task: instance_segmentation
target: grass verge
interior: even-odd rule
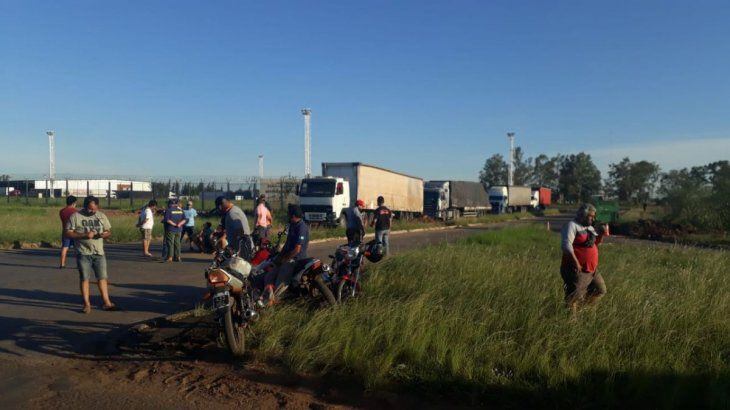
[[[39,243],[45,246],[60,247],[61,239],[61,228],[58,213],[61,207],[29,206],[22,204],[0,204],[0,249],[13,247],[16,242],[27,243]],[[140,233],[135,226],[138,216],[129,210],[109,209],[101,208],[102,212],[106,213],[112,225],[112,236],[107,242],[112,243],[128,243],[140,240]],[[526,218],[532,217],[532,214],[519,214],[489,215],[478,218],[467,218],[459,220],[458,225],[464,225],[474,223],[487,223]],[[417,220],[394,220],[392,226],[392,231],[398,231],[440,227],[445,225],[440,222],[429,222]],[[310,240],[324,239],[344,236],[344,228],[311,227],[310,234]],[[221,219],[217,217],[204,218],[199,216],[196,220],[196,230],[200,230],[206,221],[210,221],[215,228]],[[159,215],[156,219],[152,235],[160,239],[163,234]],[[271,232],[275,233],[284,228],[284,223],[280,218],[276,218]],[[365,230],[369,233],[375,232],[369,227]],[[249,224],[253,225],[253,220],[249,216]]]
[[[560,255],[558,237],[539,228],[521,227],[489,232],[456,243],[414,251],[370,267],[361,297],[339,308],[313,312],[302,307],[282,306],[264,317],[257,325],[256,358],[281,363],[293,372],[322,374],[332,372],[346,375],[370,390],[410,391],[421,395],[482,405],[551,406],[556,402],[573,407],[614,407],[628,402],[653,407],[723,407],[730,397],[730,280],[726,271],[730,258],[726,252],[666,248],[609,243],[602,246],[601,267],[609,292],[596,308],[582,311],[576,323],[570,320],[562,304],[562,282],[557,272]]]

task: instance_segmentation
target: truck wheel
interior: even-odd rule
[[[342,228],[346,227],[347,223],[346,216],[343,212],[343,215],[342,213],[337,221],[337,225]]]

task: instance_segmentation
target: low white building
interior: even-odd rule
[[[48,180],[34,180],[34,187],[35,191],[46,191],[51,187],[54,191],[54,196],[64,196],[68,194],[80,197],[90,194],[99,197],[106,197],[109,190],[111,189],[111,198],[117,198],[116,192],[121,191],[148,192],[152,192],[152,187],[151,182],[138,181],[110,180],[94,180],[63,179],[53,181],[52,188]]]

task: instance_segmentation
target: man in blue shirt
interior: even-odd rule
[[[181,237],[181,241],[184,240],[186,233],[189,241],[189,249],[192,253],[193,249],[193,244],[195,236],[194,227],[195,229],[195,219],[198,215],[197,211],[193,207],[193,201],[188,201],[185,208],[183,210],[184,215],[186,219],[186,223],[183,227]]]
[[[278,256],[274,259],[275,269],[268,273],[265,278],[265,284],[269,299],[269,305],[275,303],[276,295],[284,292],[291,281],[294,271],[294,265],[299,260],[307,258],[307,253],[309,238],[309,229],[302,217],[302,213],[301,208],[297,205],[290,205],[288,212],[290,221],[287,228],[287,239],[285,244]]]
[[[165,233],[165,241],[167,248],[167,262],[177,261],[181,261],[180,255],[181,241],[181,236],[182,228],[186,222],[185,216],[183,211],[180,207],[177,199],[172,199],[166,211],[163,221],[167,229]]]

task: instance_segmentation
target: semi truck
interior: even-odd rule
[[[393,212],[396,218],[408,218],[417,216],[423,213],[423,179],[359,162],[345,162],[343,163],[322,163],[322,176],[302,179],[298,192],[299,202],[306,221],[322,223],[330,225],[345,225],[345,217],[343,210],[353,205],[359,199],[364,200],[366,212],[376,210],[378,196],[383,196],[387,207]]]
[[[492,213],[502,213],[521,212],[527,209],[531,206],[532,194],[531,188],[526,186],[493,186],[489,188],[489,201],[491,205]]]
[[[487,213],[490,209],[489,199],[486,190],[480,182],[439,180],[426,182],[424,186],[424,214],[436,219],[447,220],[457,219],[461,217],[474,216],[479,216]]]
[[[532,187],[532,194],[531,207],[534,209],[538,209],[543,210],[551,205],[551,200],[552,192],[550,188],[542,187]]]

